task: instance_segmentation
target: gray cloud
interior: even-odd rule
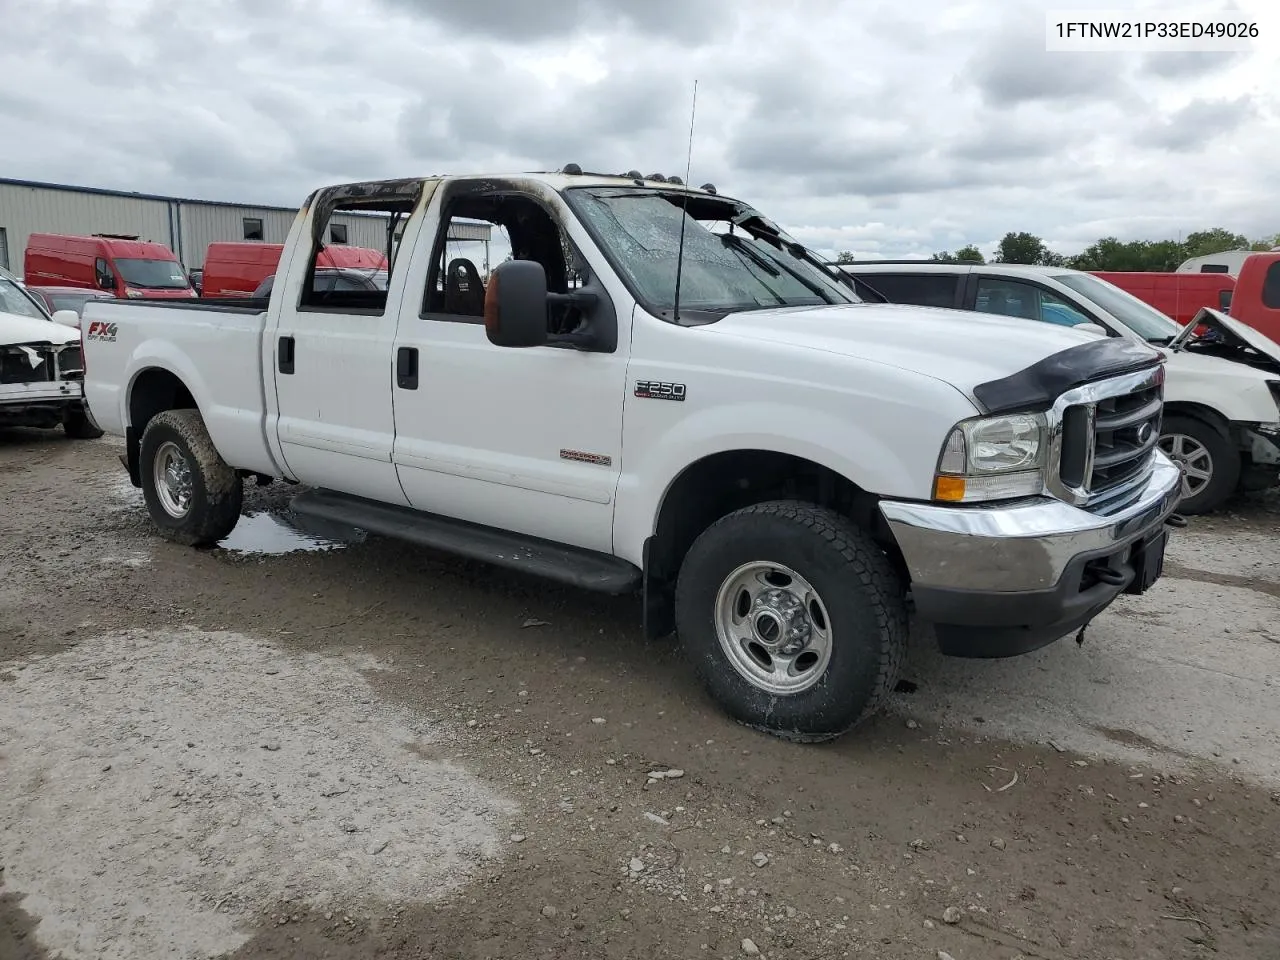
[[[1258,108],[1252,96],[1244,95],[1230,100],[1194,100],[1160,120],[1146,126],[1139,135],[1141,142],[1176,152],[1187,152],[1214,149],[1224,137],[1258,116]]]
[[[388,8],[431,21],[459,35],[486,37],[517,44],[599,30],[621,30],[642,36],[657,36],[688,45],[700,45],[710,41],[731,22],[734,7],[726,0],[647,0],[643,4],[630,0],[425,0],[381,0]]]
[[[995,30],[975,31],[976,49],[962,71],[962,77],[973,84],[985,105],[996,107],[1006,107],[1024,103],[1055,104],[1089,101],[1105,101],[1127,92],[1123,72],[1124,58],[1109,53],[1049,52],[1045,51],[1045,27],[1041,12],[1025,6],[1015,7],[1010,4],[1001,8],[1003,16]]]
[[[1143,75],[1169,80],[1190,81],[1224,70],[1242,60],[1243,54],[1231,52],[1184,51],[1169,51],[1153,53],[1143,56],[1138,67],[1138,72]]]

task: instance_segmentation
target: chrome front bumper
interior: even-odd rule
[[[1009,592],[1047,589],[1057,584],[1069,563],[1081,554],[1110,551],[1132,542],[1173,513],[1180,498],[1180,470],[1162,453],[1157,451],[1153,471],[1135,502],[1109,517],[1097,515],[1057,500],[1045,498],[1008,505],[958,507],[882,500],[880,507],[901,550],[915,584],[947,588]]]
[[[963,656],[1008,656],[1037,648],[1085,624],[1127,589],[1136,576],[1143,548],[1163,549],[1163,527],[1181,499],[1181,472],[1163,453],[1156,451],[1152,473],[1135,498],[1121,510],[1102,516],[1048,497],[1002,505],[954,506],[886,501],[879,504],[907,565],[918,614],[938,625],[938,639],[945,652]]]

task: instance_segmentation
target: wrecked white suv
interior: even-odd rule
[[[0,428],[15,427],[54,428],[61,425],[69,438],[93,440],[103,433],[89,413],[83,399],[84,366],[77,317],[74,311],[61,311],[56,322],[7,271],[0,269]]]

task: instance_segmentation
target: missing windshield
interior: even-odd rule
[[[682,222],[684,231],[679,300],[680,322],[705,323],[738,311],[858,302],[850,289],[836,281],[805,249],[750,207],[722,198],[643,188],[574,188],[565,193],[639,303],[662,319],[673,320]]]

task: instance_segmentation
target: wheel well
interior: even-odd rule
[[[1166,418],[1171,415],[1187,417],[1201,421],[1210,426],[1225,437],[1230,438],[1230,430],[1229,423],[1224,416],[1212,408],[1201,404],[1188,402],[1166,402],[1163,413]]]
[[[905,562],[877,506],[878,499],[830,468],[804,458],[765,450],[736,450],[711,455],[687,467],[671,484],[663,499],[654,533],[645,547],[645,630],[652,638],[665,635],[674,629],[674,586],[683,558],[699,535],[717,520],[745,506],[776,499],[795,499],[830,508],[849,518],[873,535],[907,583]]]
[[[142,435],[151,419],[161,412],[173,409],[195,409],[197,405],[191,393],[182,381],[170,371],[160,368],[151,368],[142,372],[134,381],[129,398],[129,422],[126,432],[126,457],[130,478],[135,486],[141,485],[138,470],[139,447]]]

